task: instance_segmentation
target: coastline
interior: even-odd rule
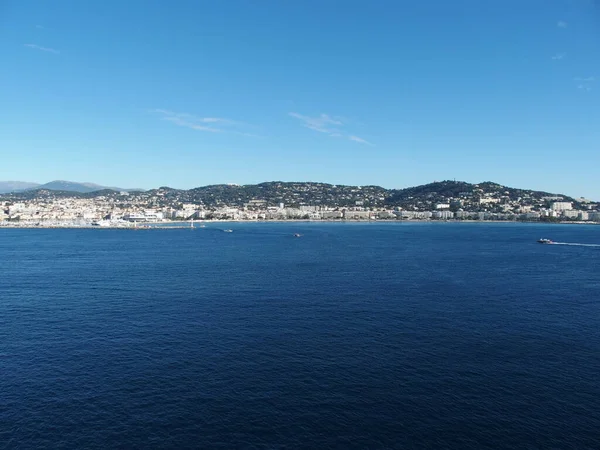
[[[565,225],[600,225],[600,222],[578,221],[545,222],[537,221],[514,221],[492,220],[398,220],[385,220],[335,219],[323,219],[319,220],[301,219],[277,220],[247,220],[206,220],[190,222],[180,222],[176,221],[156,222],[119,223],[98,225],[94,225],[90,222],[82,223],[67,222],[63,223],[54,222],[46,223],[42,222],[30,223],[8,222],[4,223],[0,222],[0,229],[108,229],[135,230],[188,229],[205,228],[199,225],[260,223],[269,224],[302,223],[353,224],[365,224],[382,223],[405,224],[409,223],[416,224],[442,224],[477,223],[534,224]]]

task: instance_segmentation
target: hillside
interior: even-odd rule
[[[357,206],[371,208],[379,207],[424,211],[435,210],[439,205],[448,204],[451,210],[465,209],[491,211],[503,211],[520,206],[531,206],[534,210],[550,206],[550,202],[559,200],[573,202],[574,206],[578,206],[578,202],[569,196],[532,190],[512,188],[491,182],[475,184],[457,181],[443,181],[402,189],[390,190],[377,186],[350,186],[311,182],[287,182],[275,181],[251,185],[210,185],[187,190],[181,190],[164,187],[148,191],[131,192],[124,195],[114,190],[107,189],[79,192],[43,188],[17,193],[1,195],[6,200],[21,200],[63,198],[111,198],[120,203],[131,203],[152,207],[179,206],[185,203],[203,205],[208,208],[227,206],[240,207],[254,203],[263,206],[277,206],[281,204],[292,207],[303,206],[320,206],[340,208]],[[53,187],[66,187],[73,189],[72,185],[62,185],[54,184]]]
[[[386,204],[402,207],[409,209],[428,210],[436,209],[437,204],[450,204],[452,209],[457,209],[489,202],[487,209],[493,210],[500,209],[499,204],[517,202],[522,206],[548,206],[552,200],[558,200],[570,202],[577,205],[577,200],[562,194],[556,194],[540,191],[508,187],[492,182],[485,182],[474,184],[458,181],[443,181],[397,190],[392,190],[386,200]]]

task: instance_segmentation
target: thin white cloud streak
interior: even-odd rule
[[[356,136],[352,135],[348,138],[352,141],[371,146],[375,146],[372,143],[366,140]]]
[[[176,125],[189,128],[194,130],[215,133],[231,133],[251,137],[261,137],[253,134],[242,132],[232,128],[247,126],[246,124],[236,121],[230,119],[213,117],[200,117],[186,113],[179,113],[163,109],[154,109],[149,112],[161,115],[163,120],[170,122]]]
[[[60,54],[60,51],[55,49],[41,46],[34,44],[24,44],[24,46],[30,48],[45,52],[56,54]]]
[[[208,123],[232,124],[237,123],[228,119],[212,117],[199,117],[191,114],[185,113],[179,113],[168,110],[162,109],[155,109],[151,111],[157,113],[164,115],[166,117],[175,117],[183,119],[187,119],[191,120],[195,122]]]
[[[356,136],[347,134],[342,129],[344,124],[341,118],[336,116],[332,116],[323,113],[314,117],[304,115],[294,112],[289,112],[289,116],[293,117],[301,121],[303,126],[310,129],[321,133],[325,133],[334,138],[345,138],[358,143],[373,146],[373,144],[366,140]]]
[[[305,116],[294,112],[290,112],[289,115],[302,121],[304,126],[308,128],[320,132],[333,134],[339,131],[334,127],[330,127],[332,125],[340,126],[344,124],[337,118],[333,118],[326,114],[321,114],[320,116],[314,117]]]
[[[557,22],[557,27],[560,28],[567,28],[568,25],[567,22],[561,20]]]
[[[596,81],[596,78],[594,76],[590,76],[588,77],[577,77],[576,76],[575,81],[586,83],[592,82]]]
[[[552,56],[552,60],[561,60],[565,58],[566,57],[566,53],[558,53]]]
[[[176,125],[189,128],[200,131],[205,131],[212,132],[216,133],[223,132],[223,130],[212,127],[200,125],[192,122],[187,121],[179,117],[172,116],[170,117],[163,117],[163,120],[168,121]]]
[[[41,25],[35,25],[35,28],[40,29],[45,29],[45,27]]]

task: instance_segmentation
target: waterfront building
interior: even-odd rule
[[[551,208],[553,211],[557,211],[559,212],[573,209],[572,204],[571,202],[554,202],[551,204]]]

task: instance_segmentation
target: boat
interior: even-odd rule
[[[233,232],[234,231],[230,229],[226,229],[222,231],[229,233]]]
[[[539,239],[537,242],[541,244],[553,244],[554,242],[552,240],[548,239],[541,238],[543,239]]]
[[[109,227],[111,226],[111,222],[106,220],[101,220],[97,221],[93,221],[91,225],[95,227]]]
[[[298,233],[294,233],[294,237],[301,237],[302,235]]]

